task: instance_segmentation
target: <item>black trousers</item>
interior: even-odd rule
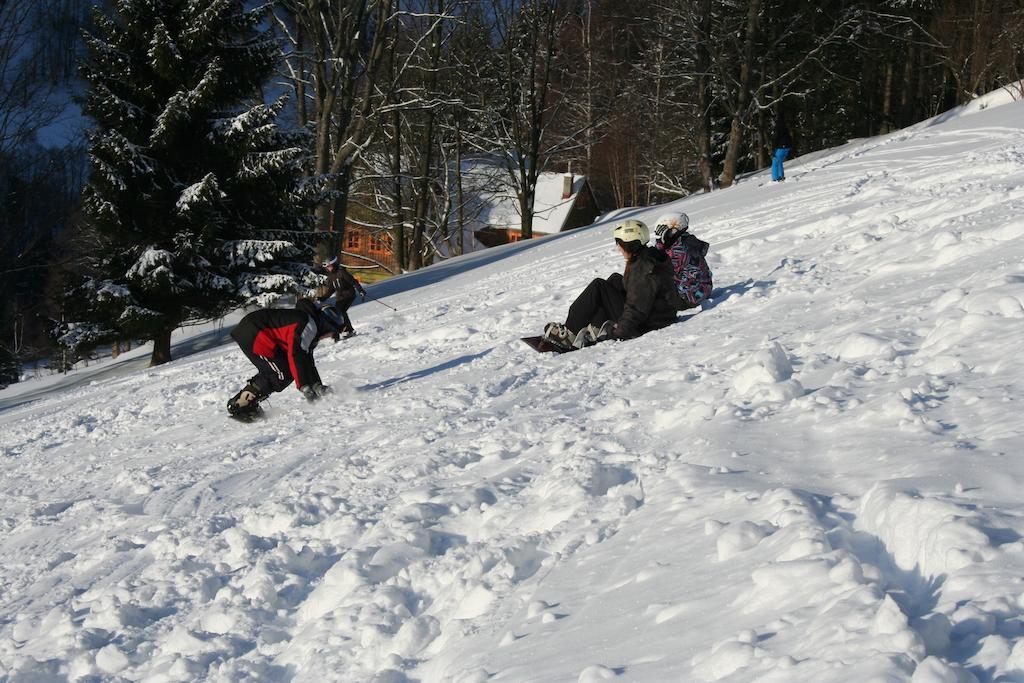
[[[258,373],[248,381],[263,394],[267,395],[282,391],[294,382],[287,356],[280,354],[272,358],[261,356],[244,347],[240,347],[247,357],[257,369]]]
[[[347,312],[349,308],[356,298],[356,292],[354,290],[343,294],[336,294],[335,299],[334,308],[337,312],[342,320],[343,324],[343,331],[354,331],[352,324]]]
[[[570,307],[565,324],[575,335],[590,323],[600,327],[606,320],[619,320],[624,309],[626,297],[624,281],[621,274],[615,273],[606,279],[596,278],[583,290]]]

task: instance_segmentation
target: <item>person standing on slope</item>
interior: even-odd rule
[[[675,291],[671,262],[665,252],[649,246],[650,234],[646,225],[639,220],[629,219],[616,224],[613,233],[614,240],[625,262],[624,274],[615,273],[606,279],[596,278],[583,290],[570,307],[565,324],[553,322],[546,325],[543,337],[545,341],[564,350],[579,348],[607,339],[629,339],[668,325],[676,321],[676,307],[672,304]]]
[[[314,401],[328,393],[330,389],[323,385],[313,359],[313,350],[321,339],[328,336],[337,337],[343,325],[336,313],[328,308],[319,309],[312,301],[304,299],[298,302],[294,309],[262,309],[248,313],[232,331],[231,336],[258,371],[238,393],[227,402],[227,410],[233,417],[249,417],[260,413],[259,403],[273,393],[283,391],[292,381],[307,400]]]
[[[335,300],[333,306],[343,323],[342,336],[346,338],[351,336],[355,333],[348,314],[348,309],[354,301],[357,293],[361,294],[364,302],[366,298],[366,291],[359,282],[340,262],[339,258],[336,256],[323,263],[327,274],[327,281],[318,291],[318,302],[323,303],[333,295]]]
[[[785,181],[783,162],[787,156],[792,146],[792,140],[791,135],[786,123],[784,116],[780,113],[775,121],[773,143],[772,180],[776,182]]]

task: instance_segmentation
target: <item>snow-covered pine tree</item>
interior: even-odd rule
[[[301,254],[291,241],[267,239],[267,230],[309,230],[297,183],[297,170],[306,149],[299,133],[284,132],[276,123],[283,100],[267,103],[262,89],[273,74],[280,50],[261,25],[264,10],[251,11],[242,0],[115,0],[109,17],[95,10],[95,33],[86,36],[88,54],[80,69],[89,86],[84,112],[96,123],[91,135],[91,174],[84,197],[84,228],[90,240],[86,277],[73,298],[80,304],[69,318],[79,321],[77,338],[92,344],[107,338],[153,338],[152,365],[170,360],[170,334],[177,326],[216,318],[244,302],[266,303],[274,294],[299,290],[305,268],[288,260]]]

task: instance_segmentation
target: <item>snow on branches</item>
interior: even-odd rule
[[[204,106],[215,94],[223,76],[221,61],[217,56],[210,60],[202,79],[192,89],[180,91],[171,96],[163,110],[157,118],[157,123],[150,137],[149,144],[154,147],[166,146],[180,127],[190,125],[195,118],[197,110]]]
[[[246,299],[246,303],[267,306],[271,305],[281,294],[295,291],[295,281],[290,275],[280,274],[251,274],[240,277],[239,293]]]
[[[226,196],[219,188],[216,176],[211,171],[200,181],[185,188],[181,193],[175,204],[175,209],[179,215],[187,216],[199,207],[207,208]]]
[[[93,282],[92,289],[98,301],[102,303],[131,300],[131,293],[128,288],[109,281],[105,281],[101,283]]]
[[[148,247],[139,257],[133,266],[127,270],[126,276],[130,279],[144,280],[157,277],[164,272],[170,272],[173,268],[174,256],[171,252],[153,247]]]
[[[295,147],[284,149],[250,154],[246,156],[238,172],[238,177],[243,179],[258,178],[296,166],[306,154],[305,150]]]
[[[221,136],[228,142],[235,142],[241,139],[265,139],[278,131],[275,120],[287,100],[285,96],[270,104],[259,103],[234,116],[217,120],[213,124],[213,132]]]
[[[78,357],[113,337],[115,332],[110,328],[98,323],[80,323],[74,322],[63,325],[57,329],[55,336],[56,342],[67,349],[74,357]]]
[[[183,58],[163,21],[157,20],[147,54],[154,70],[166,78],[183,63]]]
[[[218,253],[225,259],[230,268],[254,268],[271,263],[282,258],[294,257],[299,255],[299,251],[292,242],[281,240],[261,240],[250,239],[246,240],[237,240],[224,242],[218,249]]]

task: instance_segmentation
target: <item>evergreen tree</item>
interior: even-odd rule
[[[0,389],[6,388],[9,385],[19,381],[21,369],[21,364],[15,353],[10,350],[4,344],[0,343]]]
[[[291,241],[268,239],[268,230],[308,230],[300,209],[297,169],[304,154],[305,141],[281,131],[275,122],[284,101],[265,103],[261,88],[272,75],[280,52],[269,34],[259,29],[264,11],[249,11],[241,0],[116,0],[110,17],[95,12],[96,33],[86,36],[88,54],[81,71],[89,86],[84,110],[96,125],[90,134],[91,177],[84,194],[84,230],[90,245],[84,282],[71,299],[78,303],[68,319],[89,323],[73,325],[74,337],[60,340],[66,345],[88,345],[109,339],[153,338],[152,365],[170,360],[170,334],[177,326],[212,319],[243,303],[265,301],[276,293],[298,290],[304,268],[285,260],[300,253]]]

